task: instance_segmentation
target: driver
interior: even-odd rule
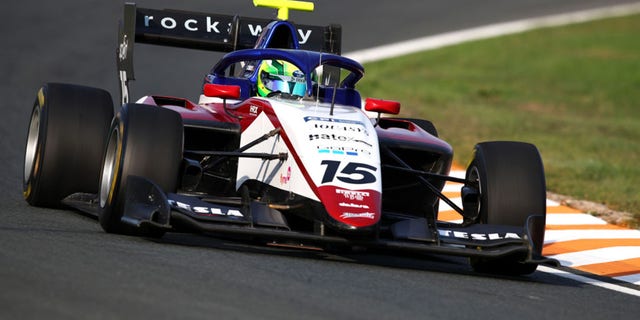
[[[296,66],[288,62],[279,60],[266,60],[262,62],[258,71],[257,84],[257,90],[259,95],[265,97],[271,96],[277,94],[284,94],[293,96],[304,97],[306,94],[307,88],[305,76],[303,72],[299,70]]]

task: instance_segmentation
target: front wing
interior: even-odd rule
[[[301,244],[319,246],[330,244],[344,246],[355,246],[395,252],[441,254],[492,259],[510,256],[520,256],[524,264],[556,264],[555,260],[534,255],[534,245],[529,235],[536,223],[545,223],[542,216],[530,216],[524,227],[478,224],[466,226],[438,221],[435,228],[428,228],[428,221],[423,218],[408,218],[392,224],[388,227],[391,237],[384,238],[373,234],[368,237],[354,237],[318,234],[291,230],[287,224],[284,216],[277,210],[270,208],[266,204],[253,200],[239,198],[203,199],[196,197],[164,192],[152,182],[142,177],[128,176],[125,206],[125,213],[121,221],[138,228],[154,228],[169,231],[182,231],[199,232],[215,235],[244,236],[278,242],[296,241]],[[66,198],[64,204],[97,216],[98,209],[95,195],[75,194]]]

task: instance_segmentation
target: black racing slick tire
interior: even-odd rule
[[[99,200],[99,222],[104,231],[111,233],[129,234],[143,236],[160,237],[164,232],[160,230],[147,230],[137,229],[122,222],[124,211],[124,199],[127,187],[127,177],[131,175],[139,176],[147,179],[159,186],[165,192],[176,192],[178,184],[180,164],[182,160],[183,142],[183,125],[181,117],[177,112],[161,107],[137,104],[126,104],[121,109],[112,123],[107,142],[100,181]]]
[[[540,217],[532,226],[530,234],[533,245],[533,254],[540,257],[544,239],[546,212],[546,185],[543,164],[537,148],[531,144],[519,142],[498,141],[481,143],[475,146],[473,159],[467,170],[466,175],[467,184],[480,192],[476,206],[478,213],[477,222],[487,224],[515,226],[524,228],[530,215],[536,215]],[[497,259],[471,258],[471,264],[472,268],[479,272],[512,275],[524,275],[533,273],[538,265],[521,263],[526,257],[517,256]]]
[[[111,95],[105,90],[70,84],[49,83],[40,88],[32,110],[25,150],[23,178],[23,196],[30,205],[46,207],[60,207],[62,199],[74,193],[97,193],[106,136],[113,118],[114,111]]]

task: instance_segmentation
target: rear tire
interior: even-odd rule
[[[487,142],[476,145],[473,159],[467,170],[466,177],[468,185],[480,191],[477,206],[479,223],[524,227],[529,216],[534,214],[546,217],[546,189],[543,165],[539,152],[534,145],[520,142]],[[474,270],[481,272],[515,275],[523,275],[532,273],[537,269],[537,264],[524,264],[520,262],[527,257],[517,256],[498,259],[471,258],[471,264]],[[544,221],[535,224],[531,234],[534,245],[534,255],[541,255],[544,238]]]
[[[423,119],[405,118],[392,118],[395,119],[409,121],[413,123],[422,129],[435,137],[438,137],[438,133],[436,128],[434,124],[431,121]]]
[[[97,193],[105,141],[113,115],[113,103],[110,94],[105,90],[69,84],[47,83],[39,90],[33,108],[26,142],[23,177],[23,196],[30,205],[48,207],[60,207],[62,199],[76,192]]]
[[[164,232],[156,230],[137,230],[121,221],[124,211],[124,197],[126,193],[128,175],[134,175],[144,177],[155,183],[165,192],[173,192],[177,190],[183,147],[183,127],[182,120],[179,114],[171,110],[155,106],[135,104],[128,104],[123,106],[112,124],[105,153],[100,181],[99,200],[99,220],[104,232],[113,233],[134,234],[144,236],[160,237]]]

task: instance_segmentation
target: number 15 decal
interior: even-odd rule
[[[350,184],[364,184],[376,182],[376,177],[373,172],[377,171],[376,167],[367,164],[352,162],[347,163],[338,174],[341,165],[341,161],[328,160],[324,160],[320,163],[327,166],[322,181],[322,183],[332,182],[335,178],[342,182]]]

